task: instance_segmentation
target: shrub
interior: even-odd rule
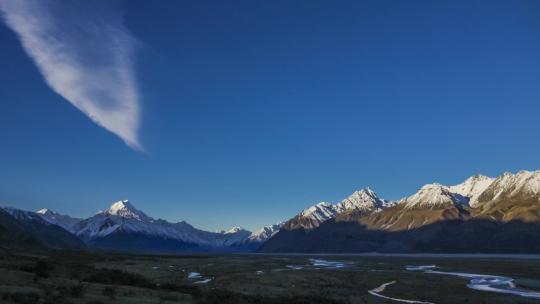
[[[117,292],[116,288],[111,286],[107,286],[102,290],[102,294],[105,296],[109,297],[112,301],[113,300],[116,298]]]
[[[178,296],[174,295],[160,295],[159,298],[159,303],[172,302],[178,302]]]
[[[74,303],[63,295],[58,293],[54,293],[45,297],[45,300],[41,303],[46,304],[71,304]]]
[[[172,283],[162,283],[160,286],[161,289],[164,290],[177,292],[185,294],[189,294],[195,298],[200,298],[202,294],[201,290],[199,286],[191,285],[184,285],[186,284],[181,285]]]
[[[84,281],[103,284],[108,285],[124,285],[140,287],[147,288],[153,288],[156,286],[152,282],[145,277],[141,275],[133,273],[126,272],[121,270],[109,269],[97,269],[94,271],[84,279]]]
[[[80,297],[84,296],[86,290],[86,286],[81,283],[77,283],[79,284],[73,285],[69,288],[69,294],[74,297]]]
[[[59,292],[61,294],[67,296],[73,297],[77,297],[79,298],[83,296],[86,290],[86,288],[83,284],[79,283],[74,285],[68,286],[60,286],[56,288]]]
[[[33,265],[29,266],[24,266],[20,268],[22,271],[35,273],[37,277],[44,278],[48,278],[50,274],[50,272],[54,269],[53,265],[43,260],[37,260]]]
[[[283,303],[296,304],[344,304],[345,302],[318,296],[296,296],[274,297],[268,297],[256,295],[247,295],[224,290],[213,290],[204,294],[204,297],[197,299],[196,303],[205,304],[249,304],[253,303],[260,304],[279,304]]]
[[[34,304],[38,302],[40,298],[39,294],[35,292],[6,292],[1,294],[1,296],[2,302],[7,301],[23,304]]]

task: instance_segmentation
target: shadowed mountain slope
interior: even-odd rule
[[[497,178],[491,178],[479,175],[469,178],[461,184],[449,187],[437,183],[425,185],[414,194],[397,202],[361,212],[357,210],[338,211],[315,227],[296,225],[300,217],[296,216],[258,250],[262,252],[366,252],[374,251],[385,252],[500,252],[539,253],[540,247],[540,171],[522,171],[516,174],[506,173]]]
[[[2,242],[1,246],[9,248],[54,249],[81,249],[85,248],[84,243],[75,236],[66,230],[56,225],[50,224],[34,213],[10,208],[0,209],[0,230]]]

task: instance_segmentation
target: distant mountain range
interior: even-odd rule
[[[258,249],[262,252],[388,252],[517,252],[523,253],[540,252],[540,171],[522,171],[516,174],[506,173],[496,178],[479,175],[472,176],[459,185],[445,186],[437,183],[424,185],[415,194],[395,202],[389,202],[380,198],[369,188],[356,192],[350,197],[335,205],[324,203],[308,208],[284,224],[282,229]]]
[[[59,214],[47,209],[32,212],[6,207],[0,209],[0,247],[25,248],[81,249],[86,248],[141,253],[218,252],[330,252],[334,253],[369,252],[517,252],[525,253],[540,252],[540,171],[522,171],[516,174],[506,173],[496,178],[479,175],[472,176],[459,185],[445,186],[437,183],[425,185],[412,195],[397,201],[389,201],[379,197],[372,189],[366,188],[355,192],[343,200],[335,204],[323,202],[307,208],[285,222],[264,227],[254,233],[236,226],[228,231],[210,232],[197,229],[185,222],[172,223],[161,219],[155,219],[138,210],[127,200],[116,202],[108,209],[84,220]]]
[[[276,225],[265,227],[253,233],[240,227],[234,227],[226,231],[210,232],[197,229],[185,222],[171,223],[161,219],[155,219],[138,210],[126,199],[113,204],[106,210],[86,219],[80,219],[57,213],[48,209],[42,209],[36,212],[24,211],[9,207],[4,207],[0,210],[4,212],[6,216],[11,216],[9,220],[36,231],[50,231],[52,235],[48,238],[59,239],[66,239],[66,244],[61,244],[48,240],[42,244],[38,240],[47,239],[43,233],[35,233],[27,236],[37,240],[39,244],[49,248],[64,249],[78,249],[86,247],[92,249],[109,250],[127,252],[150,253],[205,252],[232,252],[251,251],[256,249],[264,242],[273,235],[272,231],[278,229]],[[0,219],[0,226],[7,226],[8,221]],[[76,239],[76,243],[71,242]]]

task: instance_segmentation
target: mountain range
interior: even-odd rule
[[[412,195],[395,202],[387,202],[379,198],[369,189],[360,190],[363,195],[352,195],[363,198],[354,202],[353,206],[361,206],[365,208],[341,208],[343,201],[335,205],[327,204],[320,204],[305,210],[286,223],[280,231],[258,249],[262,252],[374,252],[500,252],[521,253],[540,252],[540,171],[521,171],[516,174],[506,173],[496,178],[479,175],[472,176],[459,185],[447,186],[436,183],[425,185]],[[333,210],[331,214],[326,210]]]
[[[436,183],[424,185],[415,193],[398,201],[391,201],[381,198],[370,188],[360,189],[336,204],[321,202],[305,209],[285,222],[264,227],[252,233],[238,226],[226,231],[210,232],[198,229],[184,221],[175,223],[153,218],[138,210],[127,200],[118,201],[105,210],[85,219],[75,218],[46,209],[33,212],[6,207],[0,209],[0,243],[2,247],[69,249],[90,249],[145,253],[214,252],[333,252],[518,252],[525,253],[540,252],[540,171],[521,171],[515,174],[507,173],[495,178],[475,174],[458,185],[448,186]]]
[[[85,248],[85,244],[77,237],[68,231],[58,225],[52,224],[42,218],[39,213],[25,211],[13,208],[6,207],[0,209],[0,247],[4,247],[20,249],[28,248],[43,249],[81,249]]]
[[[56,239],[76,240],[77,244],[59,244],[49,241],[43,244],[36,240],[44,239],[43,233],[27,233],[27,238],[34,240],[41,246],[57,249],[78,249],[86,247],[93,249],[145,253],[209,252],[231,252],[252,251],[274,234],[279,225],[270,225],[252,233],[240,227],[234,227],[226,231],[210,232],[198,229],[184,221],[173,223],[160,219],[155,219],[138,210],[127,199],[113,203],[108,209],[99,212],[93,216],[86,219],[82,219],[60,214],[45,208],[35,212],[25,211],[10,207],[4,207],[0,209],[5,216],[6,220],[0,218],[0,230],[15,231],[6,235],[21,235],[15,233],[16,229],[10,222],[26,227],[28,231],[38,231],[55,230],[48,233]],[[2,242],[6,245],[10,242]]]

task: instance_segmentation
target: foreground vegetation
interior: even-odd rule
[[[262,303],[392,303],[368,294],[368,290],[390,281],[398,281],[385,290],[384,294],[392,297],[441,303],[536,303],[523,297],[471,290],[466,287],[468,280],[456,277],[410,272],[405,270],[405,265],[418,265],[435,264],[446,270],[509,276],[516,279],[518,285],[525,288],[540,290],[540,260],[477,258],[378,257],[352,256],[323,257],[324,259],[351,262],[348,267],[341,269],[314,269],[306,256],[231,255],[215,256],[208,255],[178,256],[136,256],[113,254],[70,252],[58,252],[42,254],[33,254],[0,252],[0,303],[45,304],[156,303]],[[201,274],[201,278],[188,277],[195,272]],[[208,283],[196,283],[206,278]]]

